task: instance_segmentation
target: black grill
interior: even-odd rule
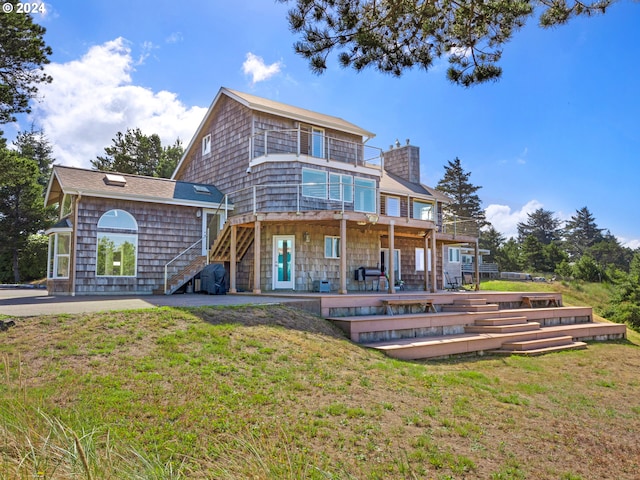
[[[360,267],[354,271],[354,279],[358,282],[364,283],[364,288],[366,291],[367,287],[366,282],[371,279],[371,290],[373,290],[375,284],[376,290],[379,290],[379,279],[383,274],[382,270],[376,267]]]

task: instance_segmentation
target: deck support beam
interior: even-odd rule
[[[253,291],[254,294],[260,294],[261,292],[260,284],[261,274],[261,221],[257,217],[254,226],[254,274],[253,284],[254,282]]]
[[[428,261],[430,249],[429,248],[429,239],[433,234],[433,232],[427,232],[424,237],[424,253],[423,260],[424,282],[424,290],[429,292],[429,263]]]
[[[475,278],[475,290],[478,291],[480,290],[480,284],[479,261],[479,242],[477,238],[474,245],[474,256]]]
[[[395,243],[395,233],[394,222],[390,220],[388,227],[388,240],[389,246],[388,265],[386,268],[388,280],[388,293],[395,294],[395,261],[394,257]]]
[[[347,225],[347,217],[343,214],[340,220],[340,266],[339,264],[340,272],[340,281],[339,294],[347,294]]]
[[[231,225],[230,240],[231,245],[230,246],[230,284],[229,293],[237,293],[237,283],[236,285],[237,277],[237,225]]]
[[[431,248],[432,256],[431,254],[432,259],[431,280],[431,292],[436,294],[437,288],[437,277],[436,275],[438,262],[437,261],[436,236],[436,230],[435,228],[431,230]]]

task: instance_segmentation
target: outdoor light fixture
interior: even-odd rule
[[[377,214],[366,214],[366,215],[368,222],[375,225],[377,222],[379,218]]]
[[[306,232],[306,230],[303,234],[303,240],[305,243],[309,243],[310,241],[310,236],[309,232]]]

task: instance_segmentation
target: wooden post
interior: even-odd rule
[[[436,240],[436,229],[432,229],[431,234],[431,248],[432,256],[431,254],[432,259],[431,281],[431,292],[436,294],[437,290],[437,274],[436,276],[438,261],[437,263]]]
[[[479,243],[477,238],[474,246],[475,264],[475,290],[478,291],[480,290],[479,261]]]
[[[387,271],[388,281],[388,293],[395,293],[395,269],[394,252],[395,248],[394,229],[394,224],[393,220],[389,222],[388,233],[388,238],[389,250]]]
[[[430,250],[429,245],[429,238],[432,233],[433,232],[425,234],[424,240],[424,256],[423,260],[424,278],[424,290],[429,292],[429,281],[428,258]]]
[[[340,221],[340,281],[339,294],[347,294],[347,218],[343,215]]]
[[[232,225],[230,235],[231,233],[230,246],[230,286],[229,293],[237,293],[236,281],[237,279],[237,225]]]
[[[260,284],[261,276],[261,220],[256,219],[254,226],[254,281],[253,294],[260,294],[261,292]]]

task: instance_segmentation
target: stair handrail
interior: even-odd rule
[[[168,290],[168,282],[169,278],[168,275],[168,271],[169,265],[173,263],[195,247],[203,242],[202,237],[200,239],[188,247],[177,255],[164,266],[164,293],[166,294]]]

